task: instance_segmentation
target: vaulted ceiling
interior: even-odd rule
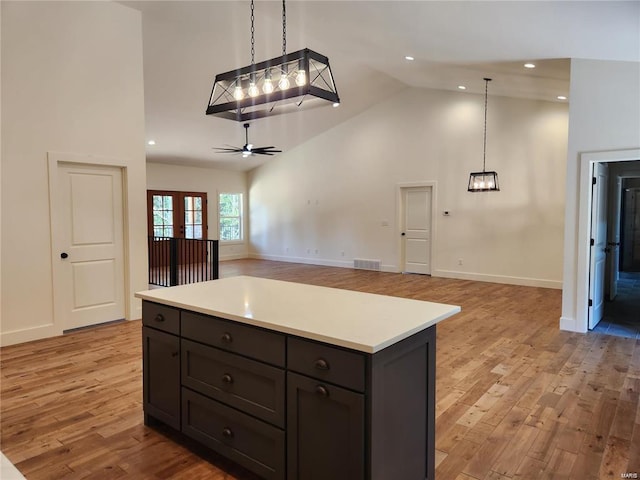
[[[253,121],[250,130],[251,142],[257,145],[274,145],[286,151],[406,88],[414,87],[450,90],[464,94],[485,92],[483,77],[492,77],[489,94],[556,101],[558,95],[569,95],[569,58],[581,58],[640,62],[640,2],[636,1],[510,1],[335,1],[291,0],[287,2],[287,52],[307,47],[328,56],[342,103],[339,108],[326,107]],[[142,11],[146,124],[147,140],[155,139],[156,145],[147,146],[147,161],[179,163],[247,171],[272,157],[246,157],[215,152],[212,147],[244,144],[244,130],[239,122],[204,116],[215,74],[250,64],[250,9],[248,0],[224,1],[126,1],[120,3]],[[282,54],[282,2],[260,0],[255,3],[255,57],[258,62]],[[534,62],[536,69],[523,68],[524,62]],[[468,90],[457,90],[463,84]],[[409,54],[415,61],[404,59]]]

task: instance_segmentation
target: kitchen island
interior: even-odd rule
[[[160,421],[267,479],[421,480],[434,478],[435,427],[435,324],[461,311],[457,306],[244,276],[141,292],[135,295],[143,300],[143,385],[145,424]]]

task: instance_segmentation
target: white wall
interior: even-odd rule
[[[589,238],[579,233],[581,217],[584,225],[590,213],[584,199],[589,197],[584,192],[589,189],[589,174],[584,170],[589,168],[589,161],[584,154],[588,152],[601,152],[587,155],[605,160],[608,154],[600,153],[634,149],[640,148],[640,63],[572,59],[571,66],[569,133],[566,182],[566,210],[565,217],[563,303],[560,324],[562,329],[583,332],[587,330],[586,306],[588,279],[585,269],[585,258],[589,258],[585,246]],[[627,156],[623,153],[610,154],[612,160],[621,159]]]
[[[560,288],[561,280],[565,169],[568,118],[566,104],[489,96],[487,154],[487,169],[499,171],[501,192],[471,194],[466,191],[469,172],[482,170],[483,95],[420,89],[409,89],[268,162],[249,174],[251,242],[250,253],[255,257],[352,267],[353,258],[380,259],[384,270],[399,271],[400,254],[397,188],[403,182],[436,181],[437,214],[435,218],[433,275]],[[450,217],[441,216],[443,209],[452,212]]]
[[[227,260],[237,258],[246,258],[248,254],[247,241],[248,224],[247,219],[247,197],[246,174],[242,172],[189,166],[181,166],[157,163],[147,163],[147,190],[164,190],[202,192],[206,192],[208,201],[208,223],[209,227],[208,239],[219,239],[218,222],[218,193],[242,193],[244,200],[244,225],[245,239],[241,242],[221,242],[219,246],[220,260]]]
[[[141,302],[133,297],[133,292],[146,288],[146,224],[143,79],[141,18],[139,12],[113,2],[23,2],[1,1],[2,111],[2,197],[1,308],[0,343],[7,344],[37,339],[62,333],[61,322],[54,322],[47,152],[65,152],[113,158],[126,165],[127,235],[125,243],[130,259],[127,270],[127,318],[141,318]]]

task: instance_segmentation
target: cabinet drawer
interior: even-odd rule
[[[180,311],[175,308],[146,301],[143,301],[142,310],[142,320],[144,325],[168,332],[176,335],[180,335]]]
[[[299,338],[289,337],[287,341],[288,349],[288,357],[287,366],[289,370],[295,371],[315,378],[359,391],[364,391],[365,385],[365,358],[363,354]]]
[[[275,480],[285,479],[285,436],[284,431],[242,413],[183,387],[182,398],[182,432],[266,479]]]
[[[282,334],[271,332],[255,327],[240,324],[215,317],[184,311],[182,315],[181,333],[183,337],[266,362],[275,365],[285,367],[285,338]]]
[[[182,360],[181,365],[183,385],[273,424],[284,427],[285,391],[285,375],[284,370],[253,360],[188,340],[182,339],[181,344]]]

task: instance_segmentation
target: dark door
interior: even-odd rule
[[[149,415],[175,428],[180,429],[180,349],[179,337],[147,327],[143,327],[143,377],[143,400],[145,416]]]
[[[364,434],[364,395],[357,393],[297,374],[287,373],[287,388],[288,400],[287,410],[288,426],[287,450],[288,454],[288,480],[360,480],[364,478],[365,453]]]
[[[206,245],[196,240],[206,240],[208,227],[207,222],[207,194],[202,192],[188,192],[148,190],[147,195],[148,235],[154,238],[149,247],[152,251],[150,256],[151,268],[169,265],[172,239],[178,239],[175,249],[178,264],[199,263],[206,261]]]

